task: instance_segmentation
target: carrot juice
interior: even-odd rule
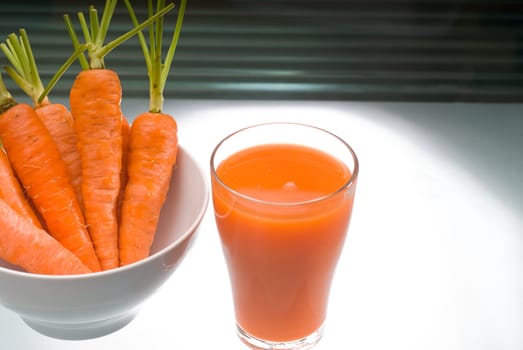
[[[325,152],[303,145],[279,143],[271,143],[260,145],[254,145],[232,153],[218,164],[212,177],[213,201],[216,221],[231,282],[236,318],[240,333],[245,333],[254,338],[274,342],[285,342],[304,338],[321,329],[326,317],[329,290],[337,262],[343,246],[349,223],[354,196],[355,182],[354,171],[338,159]]]

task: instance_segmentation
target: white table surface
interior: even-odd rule
[[[265,121],[286,120],[308,123],[331,130],[348,141],[360,158],[360,175],[351,226],[333,285],[324,336],[316,349],[400,350],[522,350],[523,344],[523,104],[303,102],[285,102],[170,100],[165,102],[165,110],[177,117],[180,142],[200,163],[207,173],[210,154],[215,144],[229,133],[241,127]],[[0,349],[73,349],[185,349],[246,349],[235,334],[233,310],[227,273],[214,223],[212,203],[210,204],[193,249],[167,283],[144,303],[138,316],[125,328],[104,337],[83,341],[63,341],[42,336],[26,326],[16,314],[0,306]],[[125,115],[131,116],[147,107],[147,101],[123,101]]]

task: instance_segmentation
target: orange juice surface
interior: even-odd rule
[[[344,187],[351,177],[350,170],[339,160],[323,152],[302,146],[279,144],[250,147],[233,155],[223,161],[216,170],[217,177],[233,191],[226,190],[213,176],[213,201],[217,223],[231,280],[237,323],[244,331],[258,338],[276,341],[288,341],[302,338],[316,331],[325,321],[328,296],[332,278],[347,232],[354,195],[354,186]]]

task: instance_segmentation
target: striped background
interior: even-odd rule
[[[189,0],[181,38],[165,93],[165,98],[375,100],[392,101],[456,101],[523,102],[523,1],[486,1],[373,0],[250,0],[210,1]],[[37,2],[19,1],[19,5],[0,4],[0,34],[2,39],[22,26],[27,29],[45,83],[71,52],[71,45],[62,18],[63,13],[70,13],[76,22],[75,11],[86,11],[89,4],[95,4],[101,13],[103,1],[41,1]],[[148,98],[148,84],[142,55],[136,40],[132,39],[106,57],[106,66],[119,71],[126,96]],[[111,25],[111,38],[127,30],[130,24],[123,1]],[[65,96],[79,65],[74,65],[51,94]],[[167,20],[174,24],[174,11]],[[134,1],[138,8],[146,1]],[[169,38],[173,28],[167,28],[166,34]],[[8,80],[8,85],[15,93],[16,89]]]

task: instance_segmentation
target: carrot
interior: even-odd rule
[[[122,155],[122,114],[119,107],[121,96],[121,90],[119,78],[115,72],[110,70],[98,69],[83,71],[78,75],[70,91],[70,102],[71,110],[75,119],[75,128],[78,138],[78,144],[82,161],[82,193],[84,201],[85,216],[98,258],[104,270],[117,267],[118,263],[117,223],[115,215],[116,203],[120,187],[120,178]]]
[[[118,196],[117,211],[117,222],[121,221],[120,220],[121,214],[121,210],[123,203],[124,194],[128,179],[127,168],[129,147],[130,137],[130,125],[126,117],[124,115],[122,118],[122,167],[120,175],[120,188]]]
[[[11,96],[8,109],[3,108],[0,118],[0,138],[15,173],[18,178],[44,220],[49,233],[74,254],[93,271],[99,270],[99,266],[81,211],[68,175],[66,167],[50,134],[31,106],[23,103],[17,104]],[[5,92],[0,94],[4,96],[9,95],[2,81],[0,79],[0,90]],[[5,105],[7,100],[0,100],[0,106]]]
[[[0,199],[4,200],[9,205],[16,211],[30,221],[34,225],[39,228],[43,228],[39,220],[26,198],[20,184],[13,171],[10,163],[2,147],[0,150]]]
[[[26,31],[21,27],[19,40],[14,33],[9,35],[5,43],[1,43],[0,46],[12,65],[4,68],[10,76],[17,84],[31,99],[38,117],[42,120],[49,131],[67,167],[69,173],[69,177],[74,189],[79,203],[83,205],[81,190],[81,161],[79,152],[77,146],[77,139],[73,124],[73,119],[72,115],[65,105],[57,103],[50,103],[48,96],[49,90],[43,95],[44,89],[32,51],[31,46]]]
[[[55,239],[46,232],[29,221],[17,211],[12,208],[2,199],[0,199],[0,258],[14,265],[16,265],[31,273],[60,275],[67,274],[83,274],[92,272],[89,268],[82,263],[78,257],[64,247]]]
[[[131,130],[127,171],[128,175],[128,181],[125,191],[120,223],[119,242],[120,265],[124,266],[140,260],[148,256],[153,242],[159,219],[161,209],[165,201],[176,160],[178,147],[177,126],[175,119],[170,115],[162,112],[163,106],[163,92],[175,49],[180,33],[182,21],[187,1],[182,0],[177,19],[175,31],[164,64],[161,60],[163,18],[159,18],[149,29],[150,51],[141,32],[138,36],[146,62],[150,83],[150,101],[149,110],[137,116],[131,126]],[[138,22],[130,4],[127,0],[125,2],[132,20],[135,26]],[[150,16],[153,8],[152,0],[149,0],[148,7]],[[157,1],[157,10],[163,7],[163,1]]]
[[[173,167],[176,163],[177,147],[177,128],[175,120],[166,114],[146,112],[138,116],[131,125],[131,137],[128,164],[128,181],[125,191],[121,214],[119,241],[120,264],[123,266],[142,259],[148,256],[157,226],[161,209],[165,200],[169,187]]]
[[[61,156],[67,167],[71,184],[72,185],[81,208],[83,208],[83,198],[81,190],[82,176],[81,159],[77,144],[78,142],[76,133],[74,129],[74,123],[72,114],[65,105],[58,103],[48,103],[50,104],[41,105],[35,109],[37,115],[42,121],[48,130],[59,151]]]
[[[123,116],[120,105],[122,90],[118,75],[115,71],[105,68],[104,56],[121,43],[137,33],[144,27],[157,18],[152,18],[104,46],[105,39],[116,4],[116,0],[107,0],[100,21],[93,5],[89,9],[89,26],[81,11],[78,16],[85,40],[89,57],[89,64],[87,68],[85,59],[80,60],[83,69],[76,77],[71,88],[69,98],[71,111],[75,120],[74,125],[78,138],[78,142],[82,163],[82,191],[87,225],[99,260],[103,271],[119,267],[117,207],[121,184],[123,138],[122,133],[122,124]],[[74,46],[78,46],[78,39],[66,16],[66,23]],[[157,16],[162,16],[171,8],[167,7]]]

